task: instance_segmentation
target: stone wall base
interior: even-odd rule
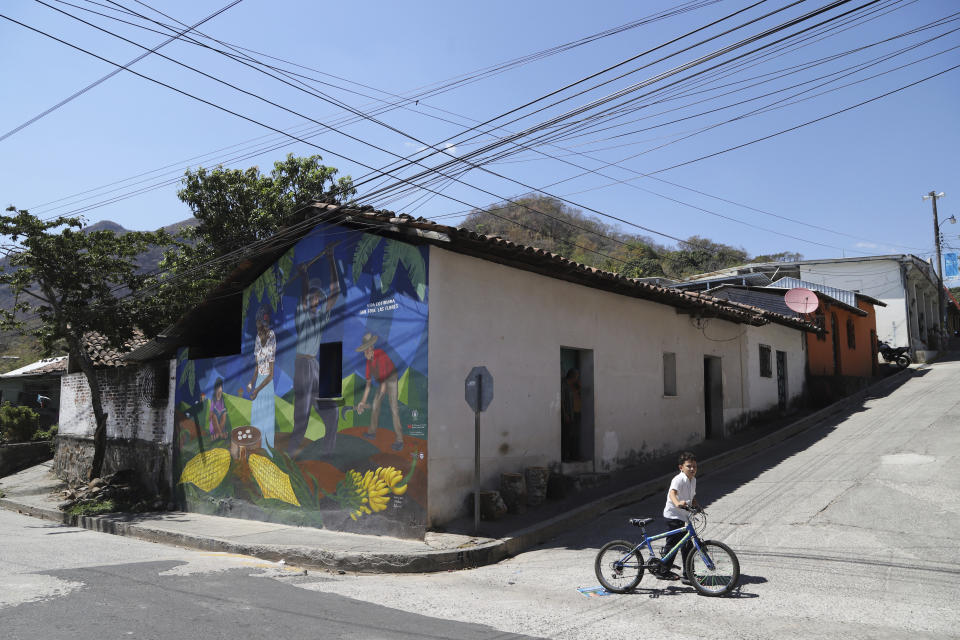
[[[168,501],[172,486],[171,463],[172,451],[170,446],[139,440],[108,439],[102,475],[108,475],[120,470],[129,469],[134,471],[146,491]],[[53,472],[60,478],[70,483],[86,483],[88,478],[94,453],[93,440],[59,435],[53,465]]]

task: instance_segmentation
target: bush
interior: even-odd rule
[[[48,430],[37,429],[32,436],[32,441],[52,441],[56,437],[58,430],[58,425],[51,425]]]
[[[30,440],[38,428],[39,414],[28,407],[22,406],[15,406],[8,402],[4,402],[0,407],[0,439],[7,442],[25,442]]]
[[[76,516],[93,516],[118,511],[115,502],[111,499],[88,502],[81,504],[76,504],[70,507],[67,512]]]

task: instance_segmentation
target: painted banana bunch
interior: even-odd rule
[[[408,486],[401,471],[393,467],[380,467],[373,471],[367,471],[363,474],[353,470],[348,471],[343,480],[338,484],[336,494],[328,496],[340,503],[342,507],[350,510],[350,517],[354,520],[363,515],[384,511],[387,507],[391,498],[395,495],[400,496],[406,493]]]

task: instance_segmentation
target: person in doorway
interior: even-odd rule
[[[275,425],[275,397],[273,385],[274,365],[276,354],[276,339],[274,331],[270,327],[270,315],[268,307],[264,306],[258,310],[256,322],[257,331],[254,348],[255,364],[254,374],[247,388],[252,402],[251,413],[251,423],[261,431],[264,448],[269,456],[273,456]]]
[[[561,391],[561,406],[562,418],[561,445],[562,461],[573,461],[579,459],[580,455],[579,447],[582,403],[581,385],[579,371],[575,368],[571,368],[567,372],[562,382]]]
[[[375,378],[379,387],[372,404],[370,423],[368,430],[364,435],[367,439],[375,439],[379,419],[380,409],[384,394],[388,395],[396,439],[391,448],[398,451],[403,448],[403,439],[399,414],[398,395],[398,375],[396,367],[385,351],[373,347],[379,339],[377,335],[367,332],[363,337],[361,345],[355,351],[363,353],[367,361],[365,370],[366,386],[361,400],[356,407],[357,414],[362,415],[370,405],[366,404]]]
[[[696,490],[697,459],[694,453],[685,450],[678,458],[679,472],[672,480],[668,492],[663,514],[666,520],[667,530],[685,527],[690,517],[690,513],[686,508],[699,506],[695,498]],[[684,536],[686,532],[679,532],[667,537],[664,550],[670,551]],[[688,541],[681,549],[681,572],[686,565],[686,559],[692,549],[692,542]],[[677,580],[676,574],[668,571],[657,576],[663,579]],[[681,580],[683,584],[690,585],[689,577],[684,574]]]
[[[332,243],[308,263],[298,265],[301,282],[301,296],[296,309],[295,320],[297,331],[294,379],[294,422],[287,449],[292,457],[297,454],[308,427],[311,410],[315,406],[324,424],[324,450],[326,454],[332,453],[335,443],[338,425],[338,410],[336,406],[321,409],[318,403],[320,365],[318,358],[322,337],[340,293],[339,274],[333,250],[336,243]],[[325,292],[319,282],[309,280],[308,271],[309,265],[325,256],[328,260],[330,284]]]

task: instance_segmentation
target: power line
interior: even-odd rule
[[[654,233],[659,233],[652,230],[646,229],[644,229]],[[601,213],[601,215],[604,215],[600,212],[596,212],[599,213]],[[658,234],[661,235],[666,235],[664,234]],[[445,175],[441,173],[440,175]],[[576,205],[577,204],[575,203],[571,203],[574,204]],[[336,154],[334,155],[338,155],[340,154]],[[577,205],[578,207],[579,206],[581,205]],[[666,236],[669,237],[671,236]],[[549,195],[548,193],[547,195]],[[643,228],[642,226],[641,228]],[[679,240],[678,238],[677,240]]]
[[[101,84],[151,54],[190,31],[231,8],[243,0],[233,0],[231,3],[191,26],[170,37],[165,41],[133,59],[102,77],[25,122],[4,134],[0,136],[0,142],[32,124],[83,94]]]
[[[488,67],[467,73],[417,89],[412,90],[407,97],[377,89],[309,67],[290,62],[249,49],[210,38],[215,42],[260,55],[311,71],[395,97],[398,101],[391,103],[386,103],[385,109],[404,107],[410,104],[418,104],[426,98],[468,83],[465,79],[472,81],[521,66],[595,41],[610,36],[681,13],[685,13],[717,2],[720,0],[705,0],[698,2],[688,2],[675,9],[659,12],[631,22],[621,25],[572,41]],[[60,3],[116,20],[120,19],[74,5],[60,0],[56,0]],[[190,158],[161,168],[162,169],[191,161],[212,153],[217,153],[224,149],[220,149],[213,152]],[[149,172],[103,186],[109,186],[147,175],[154,172]],[[187,37],[182,40],[207,48],[210,48],[192,38]],[[158,33],[163,33],[140,25],[121,20],[122,22]],[[104,187],[94,189],[61,199],[69,199]],[[54,201],[31,207],[31,209],[40,208],[59,201]],[[276,134],[268,134],[252,140],[271,137]],[[363,96],[380,102],[384,101],[368,96]],[[428,93],[421,89],[430,89],[433,93]],[[95,2],[89,2],[99,6],[106,6]],[[207,37],[200,31],[194,32]],[[274,147],[267,150],[274,150],[280,147]],[[173,32],[173,28],[164,26]],[[164,182],[159,187],[170,183]],[[446,112],[442,108],[437,111]],[[290,143],[286,141],[283,146]],[[249,154],[246,158],[253,157]]]

